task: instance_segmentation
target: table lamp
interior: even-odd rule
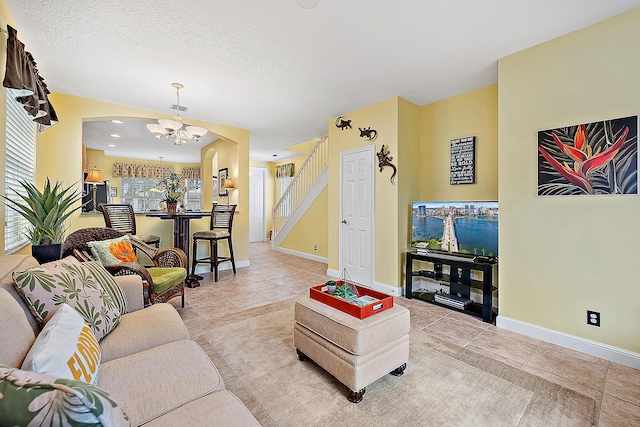
[[[224,182],[223,183],[223,188],[227,190],[227,205],[229,205],[229,200],[230,196],[229,192],[231,189],[235,189],[235,187],[232,179],[230,178],[225,178]]]
[[[93,210],[90,212],[96,213],[98,212],[96,208],[96,199],[97,185],[100,184],[100,185],[104,184],[102,175],[101,171],[94,166],[94,168],[88,170],[88,174],[84,181],[86,183],[91,183],[93,187],[92,186],[93,194]]]

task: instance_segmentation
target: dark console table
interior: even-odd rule
[[[406,255],[406,290],[405,295],[407,299],[417,298],[435,304],[481,316],[484,322],[492,323],[495,315],[492,306],[492,296],[497,287],[493,285],[494,270],[497,266],[497,261],[485,257],[477,256],[464,257],[463,255],[434,253],[418,253],[410,250]],[[413,292],[413,279],[417,277],[424,277],[436,282],[441,285],[449,286],[450,295],[434,292]],[[482,291],[482,304],[470,301],[471,287]],[[424,261],[432,264],[434,268],[423,270],[414,270],[414,261]],[[482,272],[482,280],[471,279],[472,271]],[[443,274],[442,265],[448,265],[450,270],[449,274]]]
[[[150,212],[145,215],[148,217],[154,217],[167,220],[173,220],[174,224],[174,246],[184,251],[189,261],[189,245],[190,229],[189,224],[191,219],[198,219],[211,216],[211,212],[193,211],[189,211],[187,212],[170,213],[166,212]],[[188,275],[185,284],[188,287],[193,288],[200,285],[198,281],[202,279],[202,276],[194,275],[195,276]],[[188,271],[188,266],[186,266]]]

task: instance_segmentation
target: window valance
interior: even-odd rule
[[[58,117],[48,98],[49,91],[38,71],[32,55],[24,49],[24,45],[17,37],[17,30],[8,25],[7,54],[5,77],[3,83],[4,87],[16,90],[14,94],[15,98],[32,117],[34,122],[38,123],[38,130],[42,131],[58,123]]]
[[[174,167],[164,167],[153,165],[118,163],[114,163],[112,174],[113,177],[122,177],[155,178],[160,178],[168,172],[172,172]]]
[[[201,178],[201,171],[200,167],[186,167],[182,169],[182,174],[184,178],[189,179],[200,180]]]
[[[294,163],[289,163],[277,166],[276,167],[276,178],[279,179],[286,177],[290,177],[294,176]]]

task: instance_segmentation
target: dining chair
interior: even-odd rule
[[[236,205],[224,205],[214,204],[212,210],[210,225],[210,230],[194,232],[193,234],[192,266],[191,275],[195,275],[195,268],[198,263],[206,263],[210,264],[211,271],[214,272],[214,281],[218,282],[218,265],[223,262],[231,262],[233,273],[236,274],[236,269],[232,241],[232,226]],[[209,256],[197,259],[197,253],[198,241],[208,241],[210,248]],[[229,256],[225,257],[219,256],[218,242],[222,240],[226,240],[228,244]]]
[[[130,236],[129,240],[132,247],[144,253],[153,261],[153,267],[145,267],[137,262],[124,262],[117,264],[102,264],[113,276],[134,274],[141,276],[143,283],[143,294],[145,305],[166,302],[172,298],[180,296],[184,308],[184,288],[188,265],[187,257],[183,251],[177,248],[155,248],[137,240]],[[77,230],[69,235],[65,240],[62,247],[62,257],[73,255],[81,262],[90,261],[98,261],[91,250],[89,243],[117,239],[127,235],[115,229],[100,227],[90,227]]]
[[[123,232],[140,241],[149,245],[153,245],[158,248],[160,244],[160,236],[149,234],[136,234],[136,222],[132,204],[100,204],[104,218],[106,227],[114,229]]]

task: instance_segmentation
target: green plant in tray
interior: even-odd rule
[[[333,294],[333,296],[339,297],[345,300],[354,295],[353,291],[350,286],[343,285],[339,285],[341,286],[337,286]]]

